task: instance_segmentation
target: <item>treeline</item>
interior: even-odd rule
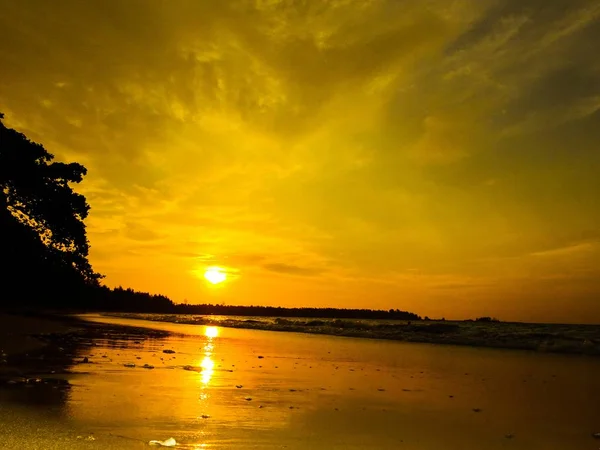
[[[125,289],[121,287],[113,288],[109,288],[105,286],[99,286],[88,290],[87,296],[80,301],[80,306],[88,310],[108,312],[130,312],[153,313],[174,313],[176,305],[166,296],[137,291],[130,288]]]
[[[316,308],[292,308],[265,306],[244,306],[203,304],[199,305],[179,304],[174,307],[175,312],[181,314],[216,315],[241,316],[276,317],[295,317],[318,318],[361,319],[413,320],[421,320],[421,317],[416,314],[398,309],[382,310],[360,309]]]
[[[108,312],[132,312],[170,314],[213,315],[254,317],[311,318],[401,320],[416,321],[423,319],[416,314],[398,309],[382,310],[330,308],[293,308],[266,306],[249,306],[214,304],[176,304],[166,296],[147,293],[119,287],[111,289],[105,286],[100,286],[89,290],[85,299],[81,299],[79,306],[88,310]]]

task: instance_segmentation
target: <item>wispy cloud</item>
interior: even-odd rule
[[[519,314],[502,304],[520,272],[531,279],[522,291],[553,297],[536,284],[545,277],[580,269],[583,264],[600,264],[598,252],[575,238],[586,230],[598,230],[600,216],[595,193],[600,191],[597,122],[600,93],[600,69],[594,44],[600,37],[600,2],[585,0],[481,1],[407,0],[273,2],[239,1],[115,2],[66,0],[58,4],[37,0],[24,3],[0,0],[0,106],[8,122],[42,143],[59,158],[81,161],[90,171],[81,188],[92,206],[88,224],[94,266],[107,275],[107,282],[163,292],[181,300],[200,301],[213,294],[228,302],[304,301],[316,304],[397,306],[436,316],[451,307],[457,313],[481,310],[482,305]],[[230,290],[206,291],[194,272],[209,263],[240,271]],[[600,285],[585,284],[590,296],[600,292]],[[419,268],[419,278],[405,275],[410,268]]]
[[[281,263],[270,263],[263,266],[266,270],[278,273],[290,275],[307,276],[315,276],[320,274],[324,271],[322,269],[307,267],[302,267],[294,265]]]

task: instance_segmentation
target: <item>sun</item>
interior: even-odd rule
[[[227,276],[225,272],[219,267],[208,267],[204,273],[204,278],[212,284],[219,284],[226,280]]]

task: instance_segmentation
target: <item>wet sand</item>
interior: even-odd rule
[[[600,443],[591,434],[600,431],[600,359],[591,357],[410,343],[151,322],[88,315],[93,320],[159,329],[172,333],[164,337],[148,337],[136,332],[97,334],[92,338],[81,339],[69,352],[71,361],[62,375],[67,385],[25,384],[0,385],[0,448],[148,448],[148,440],[174,438],[183,448],[210,449],[412,449],[419,450],[520,449],[527,450],[599,449]],[[37,360],[36,370],[43,371],[44,363]]]
[[[66,325],[56,320],[43,319],[38,317],[30,317],[19,315],[0,313],[0,362],[5,357],[1,356],[21,353],[39,349],[44,345],[42,341],[32,336],[34,334],[57,333],[63,333],[68,332],[70,328]]]

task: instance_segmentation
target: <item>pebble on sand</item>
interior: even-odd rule
[[[149,364],[144,364],[142,367],[146,369],[154,369],[154,366]]]
[[[246,402],[247,401],[251,401],[253,399],[250,397],[245,397]]]
[[[133,363],[126,363],[125,362],[124,367],[133,368],[135,367],[135,364]]]
[[[163,350],[163,353],[168,354],[174,354],[175,352],[175,351],[170,349],[167,349]]]
[[[155,440],[150,441],[148,445],[159,446],[170,447],[174,447],[178,444],[174,438],[170,438],[163,441]]]

